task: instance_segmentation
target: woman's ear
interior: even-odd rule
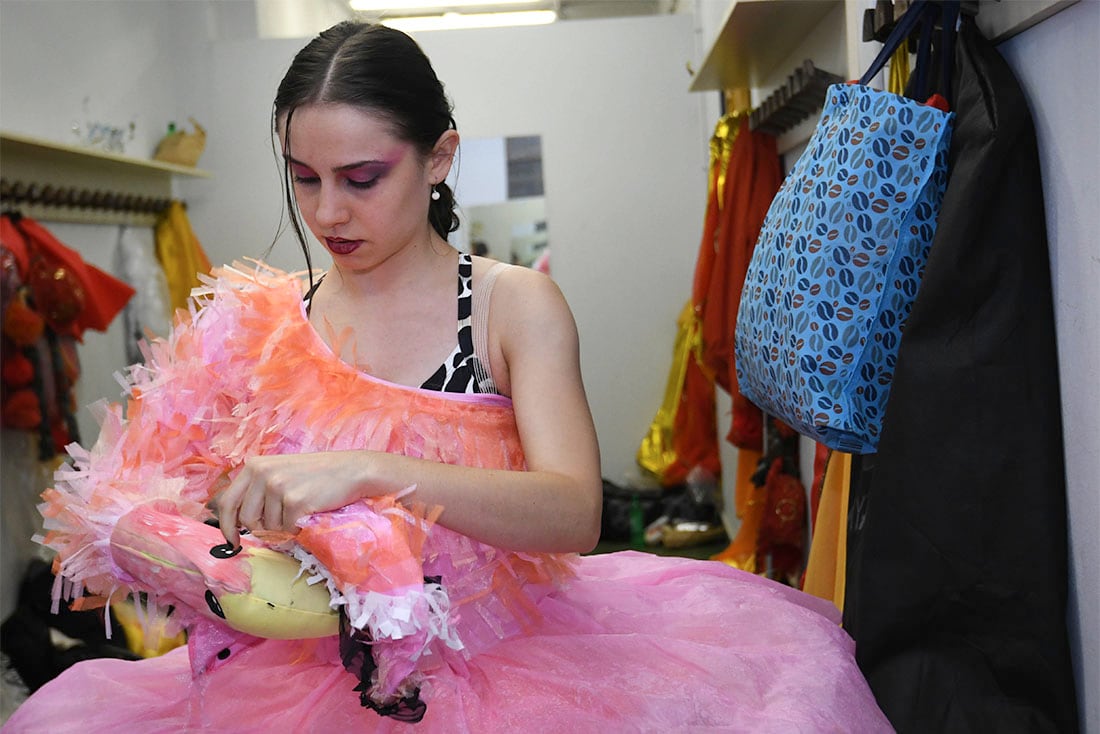
[[[429,162],[429,177],[435,184],[444,181],[449,174],[459,142],[459,135],[456,130],[449,129],[440,136],[432,150]]]

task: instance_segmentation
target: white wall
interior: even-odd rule
[[[149,157],[170,121],[185,123],[190,110],[182,104],[177,91],[189,81],[195,39],[205,40],[203,4],[180,2],[101,2],[4,0],[0,5],[0,123],[5,131],[13,131],[70,144],[77,143],[69,128],[89,118],[121,127],[135,121],[137,133],[125,152],[140,157]],[[84,98],[88,98],[87,115],[84,110]]]
[[[1024,87],[1035,122],[1039,142],[1054,285],[1068,487],[1071,577],[1070,613],[1083,731],[1100,733],[1100,553],[1100,356],[1100,203],[1100,77],[1100,1],[1084,0],[998,46]]]

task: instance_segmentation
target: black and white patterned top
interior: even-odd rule
[[[473,299],[472,276],[472,259],[470,254],[464,253],[459,255],[458,282],[458,343],[452,353],[434,374],[421,385],[422,389],[456,393],[497,393],[491,377],[476,353],[474,347],[472,311]]]
[[[441,366],[421,385],[422,389],[444,392],[472,394],[479,393],[500,394],[477,352],[484,353],[487,340],[487,323],[488,295],[500,266],[494,266],[482,287],[483,293],[477,305],[487,313],[479,313],[476,326],[473,317],[472,256],[466,252],[459,255],[457,314],[457,345]],[[307,311],[312,297],[324,277],[317,281],[306,295]],[[479,348],[475,352],[475,325],[478,332],[476,336]]]

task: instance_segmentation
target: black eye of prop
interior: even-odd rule
[[[217,599],[211,590],[207,590],[205,593],[205,599],[212,612],[220,618],[225,619],[225,615]]]
[[[243,546],[239,546],[235,547],[228,543],[213,546],[209,551],[212,556],[219,559],[227,559],[232,557],[239,553],[243,548]]]

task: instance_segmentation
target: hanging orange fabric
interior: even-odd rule
[[[103,332],[135,292],[130,286],[84,261],[80,254],[57,240],[50,231],[32,219],[18,215],[4,215],[0,221],[0,250],[3,262],[4,290],[3,344],[0,371],[2,390],[0,421],[5,427],[36,432],[39,461],[53,460],[61,447],[79,439],[75,413],[74,387],[81,370],[76,344],[89,328]]]
[[[736,535],[726,549],[710,558],[750,573],[757,572],[757,551],[761,525],[766,505],[767,489],[762,485],[757,485],[752,479],[762,457],[762,452],[749,449],[739,449],[737,453],[737,462],[735,476],[735,508],[740,524]]]
[[[721,249],[719,237],[727,189],[726,184],[730,158],[734,144],[746,118],[744,114],[735,112],[722,117],[717,124],[710,142],[710,161],[708,185],[708,196],[702,236],[695,267],[691,301],[697,323],[702,324],[707,305],[709,287]],[[695,354],[698,361],[706,366],[701,342]],[[707,377],[713,382],[715,374],[708,372]]]
[[[208,274],[211,269],[211,264],[201,246],[190,225],[185,208],[181,202],[173,201],[158,220],[155,231],[156,251],[167,280],[172,309],[185,308],[192,289],[200,284],[198,274]]]
[[[698,467],[715,477],[720,477],[722,467],[718,443],[714,384],[703,372],[695,358],[689,358],[684,368],[685,376],[679,405],[674,419],[672,437],[674,460],[666,469],[662,481],[663,486],[672,486],[685,483],[690,472]]]
[[[784,179],[774,137],[750,130],[747,124],[747,115],[742,113],[739,133],[731,145],[724,184],[719,190],[718,207],[701,244],[693,287],[693,300],[701,325],[701,343],[700,362],[715,384],[727,391],[732,400],[731,421],[726,440],[739,449],[733,488],[741,527],[728,547],[712,558],[750,572],[762,572],[760,555],[765,514],[777,482],[753,482],[764,448],[762,412],[739,393],[733,354],[733,340],[741,294],[749,262],[768,208]]]
[[[707,223],[715,228],[704,236],[697,263],[693,291],[693,301],[702,324],[702,363],[717,385],[729,393],[733,401],[732,421],[727,438],[733,445],[743,448],[760,449],[762,437],[762,416],[760,410],[741,395],[738,389],[733,354],[733,340],[742,288],[750,259],[770,204],[783,181],[782,171],[774,137],[748,129],[743,123],[732,145],[718,215],[713,222]]]

